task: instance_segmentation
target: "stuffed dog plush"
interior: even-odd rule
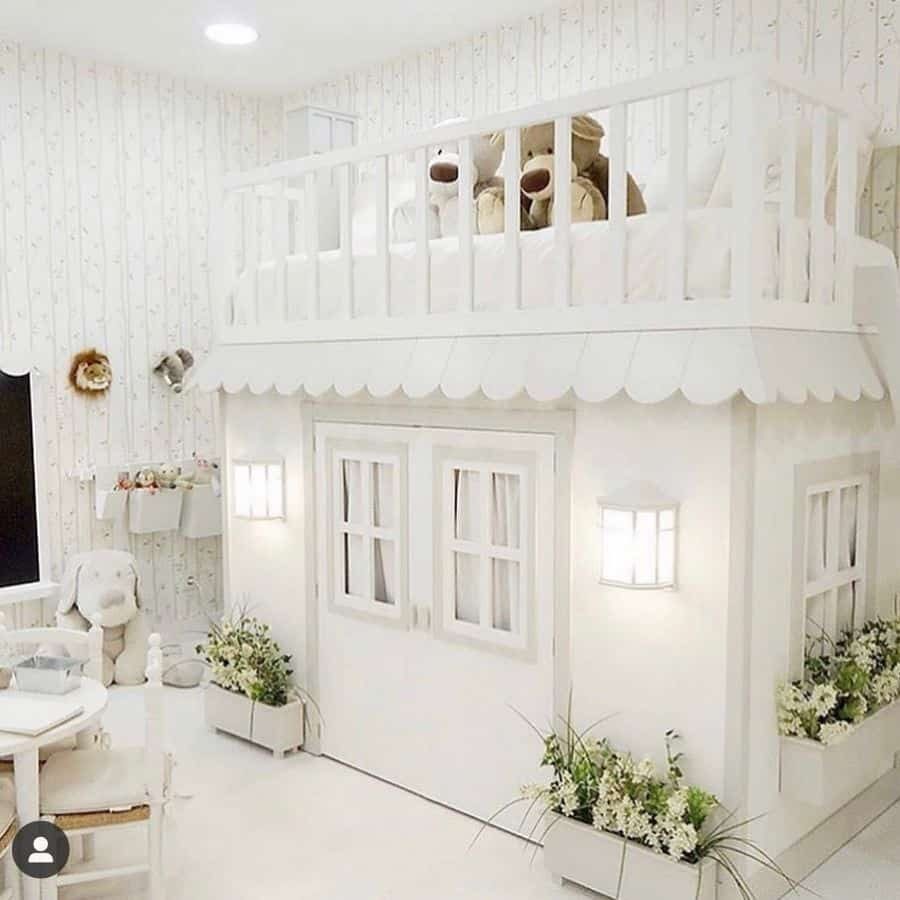
[[[135,685],[143,683],[149,630],[141,609],[139,579],[134,558],[130,553],[103,549],[78,554],[69,559],[59,591],[56,619],[59,627],[87,632],[92,624],[98,624],[103,630],[103,680],[105,685],[112,684]]]

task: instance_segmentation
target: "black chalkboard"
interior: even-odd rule
[[[0,372],[0,588],[40,581],[37,505],[36,500],[30,376],[26,375],[17,377]]]

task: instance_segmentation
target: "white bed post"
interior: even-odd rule
[[[287,258],[289,246],[289,214],[285,178],[276,180],[273,191],[272,217],[273,221],[273,250],[275,270],[275,315],[277,320],[286,321],[288,317],[287,268]]]
[[[473,228],[474,206],[473,201],[462,199],[473,197],[473,167],[471,138],[466,137],[459,142],[458,225],[460,292],[459,311],[473,312],[474,304]]]
[[[380,318],[390,316],[390,285],[391,273],[389,219],[389,201],[388,156],[378,156],[375,161],[376,166],[375,179],[376,243],[376,282],[374,286],[375,296],[375,315]]]
[[[782,301],[793,301],[802,302],[805,298],[793,296],[791,289],[795,282],[795,273],[797,261],[791,251],[791,235],[796,212],[797,161],[798,130],[797,97],[791,91],[784,94],[784,107],[788,112],[781,118],[785,124],[782,138],[781,159],[781,194],[779,212],[779,278],[778,299]]]
[[[339,208],[340,245],[343,287],[341,313],[343,318],[350,319],[354,317],[354,272],[352,226],[352,178],[353,164],[349,163],[338,168]]]
[[[668,301],[676,303],[683,302],[685,297],[687,230],[686,213],[687,201],[687,129],[688,93],[683,90],[670,95],[668,178],[669,223],[666,262],[667,267],[666,294]]]
[[[840,117],[838,132],[838,158],[835,245],[836,263],[835,300],[846,313],[847,324],[853,324],[853,278],[852,245],[857,231],[858,157],[856,123],[843,113]]]
[[[149,858],[150,900],[162,900],[164,891],[163,848],[163,811],[165,780],[165,759],[163,725],[162,661],[161,640],[159,633],[150,634],[146,675],[145,698],[147,717],[146,748],[147,784],[150,809],[149,832]]]
[[[554,158],[553,224],[555,232],[555,248],[557,279],[555,299],[558,307],[567,309],[571,304],[571,271],[572,267],[571,252],[571,187],[572,165],[571,116],[563,116],[555,119]]]
[[[521,302],[521,261],[520,238],[521,213],[520,166],[521,149],[520,132],[519,128],[507,128],[504,133],[504,157],[503,164],[504,194],[506,201],[504,205],[505,263],[505,307],[510,310],[518,309]]]
[[[307,308],[306,312],[308,320],[316,320],[320,318],[319,299],[319,230],[318,207],[317,174],[315,170],[306,173],[304,180],[304,195],[305,205],[304,228],[306,240],[307,284]]]
[[[416,310],[419,315],[426,316],[430,310],[430,269],[429,216],[428,147],[420,147],[415,150],[415,187],[416,219],[415,223],[416,243],[416,273],[417,277]]]
[[[828,109],[821,105],[816,105],[813,116],[813,129],[811,159],[811,193],[809,218],[810,238],[809,303],[814,304],[821,304],[829,301],[826,267],[826,236],[827,150]]]
[[[730,137],[734,167],[732,175],[732,215],[733,219],[731,285],[732,301],[740,305],[745,315],[750,316],[753,308],[760,300],[760,282],[758,261],[763,213],[763,173],[762,132],[760,128],[763,81],[755,69],[737,78],[732,84],[732,131]]]
[[[610,118],[608,205],[608,215],[612,246],[609,303],[620,304],[626,301],[627,269],[627,234],[626,230],[627,208],[627,108],[625,104],[619,104],[611,108]]]

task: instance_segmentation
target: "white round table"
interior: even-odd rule
[[[39,777],[38,764],[40,748],[74,736],[79,746],[90,746],[95,728],[108,704],[108,690],[100,683],[90,678],[82,678],[80,687],[59,698],[83,707],[81,713],[58,726],[38,735],[32,736],[0,731],[0,756],[13,756],[17,813],[20,827],[39,818]],[[40,900],[42,883],[38,880],[23,876],[23,900]],[[45,699],[47,694],[35,695]],[[26,692],[13,691],[17,694]]]

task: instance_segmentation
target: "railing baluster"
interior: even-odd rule
[[[389,204],[388,157],[380,156],[375,159],[375,174],[376,250],[377,262],[375,292],[375,315],[381,317],[390,316],[390,277]]]
[[[627,132],[627,108],[625,104],[617,104],[610,112],[608,207],[607,211],[611,238],[611,263],[609,303],[619,304],[625,301],[627,278],[627,236],[626,229],[627,207],[627,168],[626,164]]]
[[[685,300],[685,287],[687,232],[686,210],[687,204],[687,130],[688,96],[686,91],[678,91],[670,96],[668,179],[669,226],[667,241],[667,288],[666,295],[670,302],[681,302]]]
[[[781,153],[781,191],[779,215],[779,281],[778,298],[784,301],[803,300],[792,295],[792,287],[795,283],[796,260],[791,250],[791,235],[796,214],[797,154],[797,126],[796,97],[789,91],[784,98],[787,112],[782,118],[784,124]]]
[[[276,318],[282,321],[286,321],[288,317],[287,260],[289,241],[289,213],[285,179],[279,179],[274,185],[274,197],[272,206],[273,228],[273,252],[275,268],[275,308]]]
[[[571,239],[571,185],[572,169],[571,116],[563,116],[555,119],[554,154],[553,224],[555,231],[555,248],[557,273],[556,294],[556,302],[559,307],[569,307],[571,303],[572,280]]]
[[[237,192],[228,190],[224,192],[222,232],[223,236],[224,280],[222,295],[218,300],[218,306],[221,326],[229,327],[235,325],[235,294],[237,287],[237,243],[236,239],[237,225]],[[221,340],[221,332],[216,336]]]
[[[352,164],[349,163],[340,167],[338,171],[340,246],[341,250],[342,279],[343,283],[341,313],[343,318],[350,319],[354,314],[354,271],[352,231]]]
[[[521,302],[521,261],[520,238],[521,209],[520,204],[520,159],[521,155],[520,132],[519,128],[508,128],[504,134],[504,155],[503,170],[505,203],[504,207],[505,277],[505,304],[508,309],[518,309]]]
[[[251,308],[241,310],[239,314],[243,320],[241,324],[258,324],[259,320],[259,229],[258,225],[259,199],[256,188],[252,188],[245,195],[245,234],[244,238],[245,254],[245,265],[250,279],[251,295]]]
[[[430,273],[429,208],[428,153],[427,147],[417,148],[415,155],[416,241],[416,275],[417,279],[416,310],[419,315],[427,315],[430,310]]]
[[[319,296],[319,229],[318,206],[317,171],[311,171],[306,174],[304,179],[305,209],[304,226],[307,263],[307,319],[312,320],[320,319]]]
[[[838,130],[838,156],[835,242],[836,264],[835,299],[852,317],[853,291],[853,269],[851,251],[852,243],[857,232],[858,188],[857,130],[855,124],[847,116],[841,115]]]
[[[827,184],[827,108],[817,104],[813,117],[813,130],[811,164],[810,235],[810,268],[809,303],[825,303],[827,290],[825,263],[826,220],[825,211]]]
[[[458,228],[460,279],[460,297],[459,308],[463,311],[472,311],[474,307],[473,226],[473,167],[471,139],[465,138],[459,142],[458,217]]]
[[[762,221],[763,161],[759,123],[761,119],[760,113],[762,85],[757,76],[751,74],[743,76],[732,83],[731,157],[734,164],[732,179],[732,245],[731,288],[732,300],[749,312],[753,304],[760,300],[760,286],[757,251]]]

